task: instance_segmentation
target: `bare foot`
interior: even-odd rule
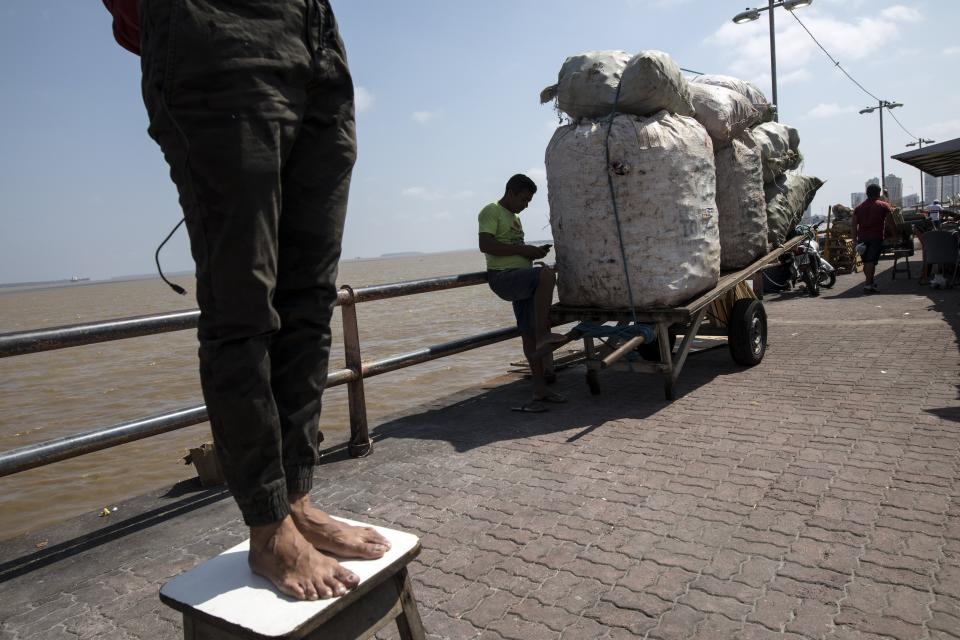
[[[359,578],[332,558],[326,556],[311,545],[298,530],[291,517],[288,516],[278,523],[260,527],[251,527],[250,549],[248,555],[248,563],[252,571],[271,581],[282,593],[300,600],[313,600],[341,596],[359,583]]]
[[[311,504],[307,495],[290,496],[291,515],[294,523],[305,539],[318,549],[341,557],[371,559],[381,558],[389,549],[391,544],[373,528],[351,526],[334,519]]]

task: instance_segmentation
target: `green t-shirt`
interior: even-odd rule
[[[493,235],[496,241],[505,244],[524,245],[524,234],[519,214],[515,214],[495,202],[484,207],[479,214],[479,233],[487,233]],[[532,266],[532,260],[519,255],[509,256],[497,256],[485,254],[488,270],[501,270],[519,268],[528,268]]]

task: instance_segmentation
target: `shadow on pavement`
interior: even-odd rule
[[[542,413],[524,413],[510,410],[529,401],[531,393],[530,381],[522,380],[502,383],[465,398],[461,394],[451,397],[452,402],[438,409],[407,416],[381,424],[370,433],[374,440],[394,438],[448,441],[460,453],[496,442],[522,439],[560,432],[572,432],[565,441],[572,443],[611,422],[621,419],[643,419],[654,415],[672,403],[664,399],[663,380],[659,375],[621,371],[600,372],[601,395],[590,395],[585,380],[585,369],[581,366],[575,366],[561,373],[555,389],[567,396],[567,403],[549,405],[549,411]],[[743,369],[733,362],[725,345],[690,354],[675,386],[678,402],[685,395],[720,376],[737,373]]]
[[[97,529],[31,553],[26,553],[9,561],[0,564],[0,584],[43,567],[116,540],[128,535],[201,508],[229,497],[229,492],[225,486],[202,490],[195,478],[174,485],[164,496],[181,498],[174,502],[136,515],[102,528]]]

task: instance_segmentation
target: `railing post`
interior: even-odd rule
[[[345,367],[352,371],[355,377],[348,383],[348,399],[351,433],[348,451],[352,457],[365,457],[371,453],[373,444],[369,437],[364,390],[363,369],[354,292],[352,288],[345,285],[340,290],[348,292],[349,299],[341,304],[345,359]]]

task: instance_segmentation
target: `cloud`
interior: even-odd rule
[[[916,23],[923,21],[923,16],[920,11],[912,7],[908,7],[904,5],[895,5],[885,9],[880,12],[880,17],[885,20],[898,20],[904,22]]]
[[[923,137],[931,137],[937,140],[941,141],[955,137],[960,136],[960,119],[954,119],[937,122],[923,127]]]
[[[449,220],[453,218],[452,214],[448,211],[445,210],[434,213],[432,217],[435,220]]]
[[[468,199],[472,198],[476,195],[474,191],[470,190],[462,190],[454,193],[451,197],[454,199]]]
[[[361,86],[357,86],[355,89],[355,106],[358,113],[366,112],[373,108],[375,97],[369,90]]]
[[[848,20],[831,17],[814,6],[808,9],[798,10],[796,14],[825,48],[849,70],[849,62],[868,58],[876,54],[873,47],[863,46],[865,42],[895,43],[899,38],[901,25],[922,20],[923,16],[918,10],[902,5],[891,6],[876,15],[865,16]],[[739,25],[727,22],[706,39],[707,43],[716,47],[727,61],[727,68],[717,72],[727,73],[753,81],[761,86],[769,86],[770,57],[768,24],[765,19]],[[831,64],[797,21],[780,11],[778,17],[776,40],[779,83],[789,77],[795,82],[816,76],[805,69],[813,62]]]
[[[523,173],[535,181],[533,182],[544,183],[546,180],[546,171],[544,167],[530,167]]]
[[[960,53],[960,46],[951,46],[943,49],[942,52],[943,55],[951,56]]]
[[[412,113],[412,119],[421,124],[426,124],[442,115],[442,110],[420,110]]]
[[[836,103],[820,103],[808,112],[807,117],[812,118],[828,118],[843,115],[856,113],[859,110],[853,106],[841,106]]]
[[[401,195],[429,201],[435,201],[443,198],[443,194],[420,186],[414,186],[405,188],[401,191]]]

